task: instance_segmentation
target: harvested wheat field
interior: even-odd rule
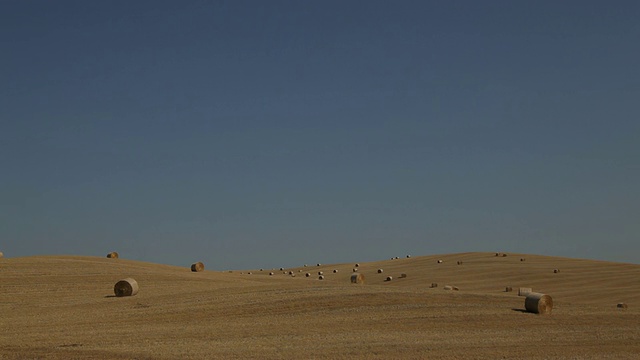
[[[358,262],[358,272],[366,277],[365,283],[351,283],[353,263],[319,265],[317,269],[325,274],[324,279],[275,273],[260,272],[259,268],[230,272],[208,270],[195,274],[186,268],[120,259],[116,262],[103,257],[45,256],[3,259],[0,265],[0,359],[398,359],[497,359],[635,359],[640,357],[640,265],[518,254],[502,258],[488,252],[411,257],[372,262]],[[553,297],[553,312],[546,315],[525,312],[525,298],[514,292],[505,292],[505,287],[527,287]],[[114,284],[125,278],[135,279],[139,287],[138,294],[118,298],[114,294]],[[432,283],[454,286],[460,291],[444,291],[442,287],[431,287]],[[300,272],[302,265],[284,270]],[[376,271],[384,267],[384,275]]]

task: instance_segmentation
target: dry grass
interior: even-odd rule
[[[636,359],[640,353],[640,309],[640,265],[526,255],[527,262],[519,262],[521,254],[497,259],[493,253],[467,253],[386,260],[359,264],[361,273],[374,275],[379,267],[392,274],[411,272],[412,276],[398,281],[385,282],[383,277],[371,276],[366,284],[355,286],[350,283],[352,263],[329,265],[319,271],[342,270],[322,281],[304,277],[274,276],[262,271],[248,277],[247,270],[230,272],[207,271],[195,276],[183,268],[121,259],[117,263],[102,257],[35,257],[3,259],[0,269],[0,359],[310,359],[382,359],[519,358],[524,353],[528,359]],[[505,282],[516,287],[529,286],[553,297],[554,306],[552,315],[540,316],[525,312],[523,298],[503,291]],[[141,284],[142,290],[134,297],[113,297],[113,281],[131,276]],[[461,291],[445,291],[428,288],[432,282],[458,285]],[[548,270],[558,266],[563,269],[561,277]],[[622,311],[614,305],[621,302],[630,306]],[[456,259],[464,260],[465,266],[456,266]],[[354,332],[354,324],[367,330]]]

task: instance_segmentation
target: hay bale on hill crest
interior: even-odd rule
[[[203,271],[205,267],[203,263],[201,262],[196,262],[191,265],[191,271],[194,272],[199,272]]]
[[[106,257],[109,258],[114,258],[112,259],[119,258],[119,256],[118,252],[112,252],[108,253]]]

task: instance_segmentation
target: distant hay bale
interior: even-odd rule
[[[561,271],[558,269],[554,269],[553,271],[554,273],[558,273]]]
[[[518,296],[528,296],[526,295],[532,292],[532,288],[530,288],[520,287],[518,290]]]
[[[353,273],[355,274],[352,274],[350,279],[351,281],[351,283],[358,284],[363,284],[365,280],[365,278],[363,274],[357,273]]]
[[[288,274],[290,275],[294,275],[294,272],[293,271],[289,271]]]
[[[507,254],[506,253],[502,253],[501,256],[503,257],[507,257]]]
[[[553,302],[552,298],[548,295],[537,293],[532,292],[527,295],[525,301],[525,309],[529,312],[540,314],[551,314],[553,306]]]
[[[400,278],[406,278],[407,276],[407,274],[406,273],[402,273],[400,276]]]
[[[406,255],[406,258],[410,258],[412,256],[410,255]]]
[[[508,286],[505,288],[505,292],[512,292],[513,290],[514,289],[510,286]]]
[[[463,262],[461,261],[457,261],[457,265],[461,265]]]
[[[270,272],[269,275],[272,276],[274,275],[274,272]]]
[[[618,303],[617,306],[617,308],[626,309],[628,308],[628,305],[625,303]]]
[[[295,273],[292,272],[290,275],[291,277],[295,277],[296,276]]]
[[[391,276],[387,276],[386,281],[392,281],[393,279],[393,277]]]
[[[263,268],[260,268],[261,273],[263,270]]]
[[[449,285],[445,285],[443,288],[443,290],[453,290],[453,287]]]
[[[318,267],[322,265],[319,263],[318,262],[316,266],[318,266]]]
[[[114,292],[117,297],[132,296],[136,295],[138,293],[139,289],[138,283],[132,278],[126,278],[117,282],[114,287]]]
[[[305,275],[306,277],[310,277],[311,275],[311,274],[307,272]]]
[[[526,260],[525,258],[521,258],[520,261],[523,262]]]
[[[321,275],[317,278],[320,280],[324,280],[324,277],[325,276]]]
[[[396,256],[395,259],[399,259],[400,258]]]
[[[305,264],[302,266],[306,267],[309,265]]]
[[[355,265],[356,268],[360,266],[359,262],[358,264],[357,262]]]
[[[353,267],[352,272],[354,272],[354,273],[358,271],[358,268],[354,268]]]
[[[459,288],[456,286],[452,286],[452,290],[457,291],[459,291]]]
[[[378,274],[383,273],[383,268],[382,270],[381,268],[377,270],[377,273],[380,273]]]
[[[438,261],[437,259],[437,263],[443,263],[443,260],[439,259]]]
[[[283,271],[284,271],[284,267],[283,269],[282,267],[278,270]]]
[[[431,282],[430,288],[434,288],[438,287],[438,284],[434,282],[432,284]]]
[[[111,252],[107,254],[107,258],[119,258],[119,254],[116,252]]]
[[[3,252],[0,251],[0,258],[3,258],[4,256]]]
[[[252,275],[252,272],[249,272],[246,274],[251,275]]]
[[[338,271],[339,270],[335,269],[334,268],[333,273],[338,273]]]
[[[191,265],[191,271],[194,272],[199,272],[203,271],[205,267],[203,263],[201,262],[196,262]]]
[[[298,272],[301,273],[302,271],[303,270],[299,269]]]
[[[323,271],[318,271],[318,275],[323,275]]]
[[[500,253],[495,253],[495,256],[498,257],[500,256]]]

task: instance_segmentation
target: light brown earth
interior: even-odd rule
[[[178,267],[121,259],[69,256],[46,256],[0,259],[0,359],[381,359],[640,359],[640,265],[518,254],[495,258],[495,253],[465,253],[446,255],[411,257],[360,264],[359,271],[367,277],[364,285],[350,284],[350,276],[355,263],[292,268],[295,278],[273,269],[224,272],[208,270],[197,273],[190,271],[190,264]],[[529,287],[552,296],[554,303],[553,314],[545,316],[524,312],[524,297],[517,296],[517,287]],[[136,279],[141,289],[135,297],[113,297],[113,285],[127,276]],[[445,285],[458,286],[459,291],[442,290]],[[324,271],[325,280],[318,280],[317,271]],[[621,301],[627,304],[627,309],[616,308]],[[514,292],[504,292],[506,286],[513,286]],[[439,283],[437,288],[429,288],[432,282]],[[215,264],[205,264],[207,270]]]

